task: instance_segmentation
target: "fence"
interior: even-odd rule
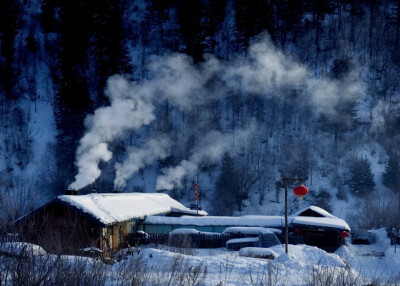
[[[239,234],[205,234],[201,233],[197,234],[166,234],[157,233],[153,234],[149,234],[145,237],[139,237],[136,235],[128,235],[127,239],[130,245],[149,244],[162,244],[176,247],[197,248],[216,248],[225,247],[226,243],[229,239],[236,238],[245,237],[245,235]]]

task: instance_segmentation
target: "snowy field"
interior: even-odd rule
[[[21,249],[10,255],[12,244],[4,244],[0,249],[1,268],[0,275],[1,285],[15,285],[15,282],[24,281],[21,285],[57,285],[61,281],[66,285],[230,285],[400,285],[400,250],[390,245],[385,230],[374,231],[374,243],[369,245],[356,245],[348,244],[340,248],[334,253],[328,253],[318,248],[305,245],[289,245],[289,253],[285,254],[283,245],[279,245],[269,248],[251,248],[238,251],[229,251],[225,248],[211,249],[185,249],[162,246],[146,246],[135,248],[129,254],[126,250],[119,252],[120,260],[112,264],[106,264],[97,259],[77,256],[59,256],[44,254],[44,251],[27,243],[27,250],[34,249],[30,258],[21,254]],[[273,254],[276,259],[253,258]],[[16,243],[16,247],[20,248],[24,244]]]
[[[272,247],[267,251],[275,254],[276,258],[272,260],[239,256],[239,251],[228,251],[224,249],[197,249],[185,250],[178,254],[176,250],[148,248],[140,250],[139,257],[136,253],[113,266],[117,268],[124,264],[133,264],[132,260],[140,259],[149,278],[155,281],[164,281],[160,285],[174,285],[178,284],[185,285],[365,285],[371,283],[375,285],[400,285],[400,249],[394,254],[394,246],[388,246],[384,252],[384,256],[379,258],[375,252],[369,252],[370,248],[375,246],[355,246],[349,244],[340,248],[334,253],[328,253],[318,248],[304,245],[289,245],[289,253],[285,254],[284,247],[280,245]],[[107,285],[118,285],[117,281],[110,281]],[[266,249],[253,250],[262,254]],[[375,245],[377,251],[384,250],[379,246]],[[175,283],[169,284],[170,279]]]

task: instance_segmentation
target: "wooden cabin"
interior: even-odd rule
[[[104,256],[109,257],[119,250],[128,246],[127,236],[135,232],[139,221],[150,215],[175,216],[184,215],[206,215],[207,213],[203,211],[190,210],[166,194],[158,193],[93,193],[86,195],[63,195],[42,206],[30,213],[18,219],[16,224],[19,228],[20,236],[22,240],[38,244],[48,251],[53,253],[76,254],[86,249],[96,250]]]

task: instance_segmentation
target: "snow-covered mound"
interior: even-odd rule
[[[41,255],[45,255],[46,251],[41,247],[37,245],[29,243],[21,242],[7,242],[5,243],[1,243],[0,246],[0,254],[6,255],[14,257],[21,257],[29,256],[34,255],[32,256]]]

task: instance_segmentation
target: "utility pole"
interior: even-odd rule
[[[198,186],[199,188],[198,179],[198,175],[196,175],[196,181],[194,185],[195,185],[195,192],[196,208],[196,214],[198,217],[199,205],[199,191]]]
[[[284,182],[285,188],[285,253],[288,253],[288,185],[289,183],[293,183],[297,181],[301,181],[300,182],[304,181],[304,178],[294,177],[282,177],[282,181]]]

